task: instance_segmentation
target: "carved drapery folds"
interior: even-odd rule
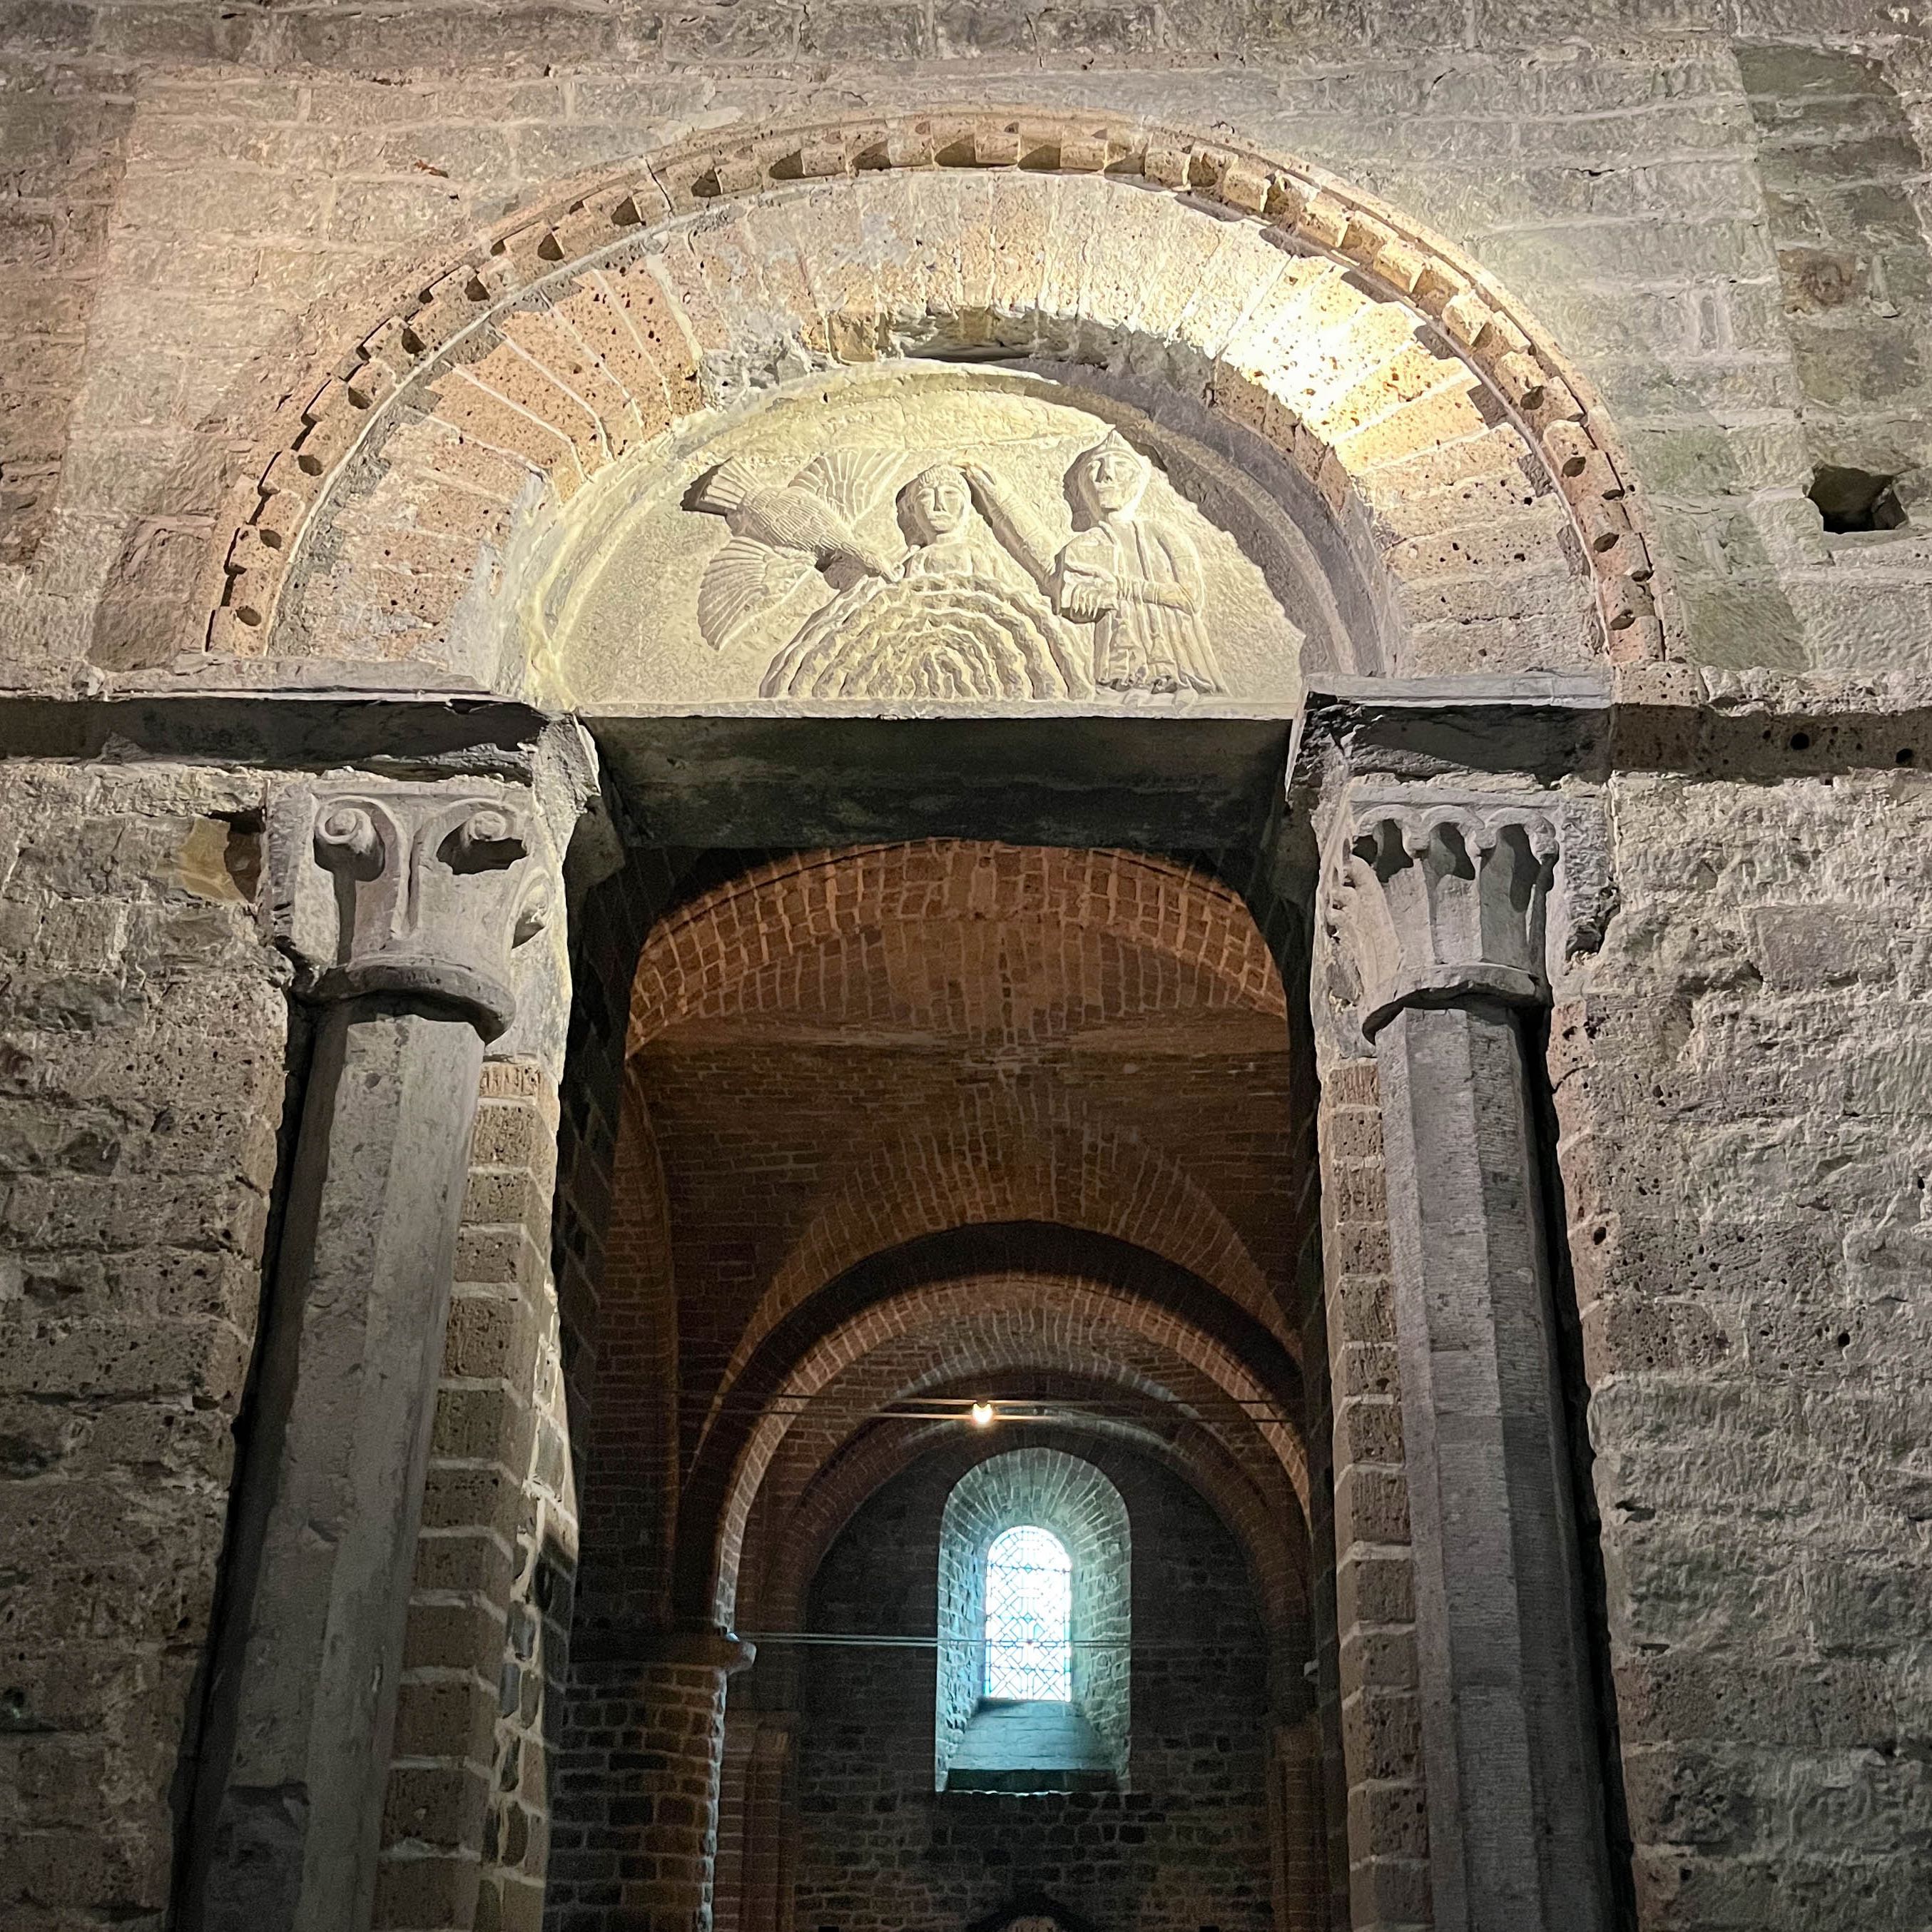
[[[1484,992],[1510,1004],[1539,1004],[1549,995],[1544,951],[1546,905],[1558,848],[1550,814],[1524,803],[1358,803],[1341,826],[1329,870],[1325,919],[1345,974],[1355,982],[1342,990],[1370,1039],[1404,1006],[1434,1005]]]
[[[471,1020],[486,1042],[502,1034],[514,1016],[510,955],[543,928],[551,915],[551,892],[532,803],[518,788],[478,781],[454,784],[371,784],[363,780],[298,788],[281,801],[272,841],[277,938],[296,961],[308,996],[326,1001],[375,993],[414,996],[452,1008]]]

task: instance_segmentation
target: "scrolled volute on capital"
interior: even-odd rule
[[[554,897],[538,817],[526,792],[484,781],[416,784],[355,780],[295,787],[278,802],[269,830],[275,937],[296,963],[300,991],[320,1001],[384,993],[446,1006],[471,1021],[487,1042],[506,1031],[515,1015],[512,956],[548,924]]]
[[[1550,998],[1544,943],[1547,903],[1558,852],[1556,825],[1548,812],[1522,806],[1456,803],[1428,805],[1360,804],[1349,815],[1331,852],[1324,902],[1329,938],[1345,955],[1360,988],[1354,1000],[1364,1037],[1372,1038],[1402,1008],[1485,995],[1515,1005],[1540,1005]]]

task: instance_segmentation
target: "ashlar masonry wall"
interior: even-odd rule
[[[1846,771],[1820,729],[1805,773],[1776,787],[1649,775],[1618,778],[1611,791],[1622,901],[1586,997],[1558,1009],[1552,1033],[1562,1152],[1586,1359],[1614,1665],[1641,1920],[1646,1928],[1922,1925],[1932,1820],[1932,1674],[1924,1646],[1932,1588],[1932,1307],[1924,1293],[1932,1239],[1932,1028],[1926,1004],[1932,884],[1924,834],[1932,786],[1916,770]]]

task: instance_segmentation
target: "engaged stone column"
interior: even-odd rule
[[[404,1627],[484,1045],[511,1022],[511,952],[543,926],[554,890],[529,792],[492,782],[404,785],[365,782],[302,787],[280,802],[269,834],[279,937],[297,961],[302,991],[321,1008],[252,1395],[186,1864],[181,1922],[192,1932],[359,1932],[370,1924]]]
[[[1358,980],[1354,1004],[1376,1051],[1382,1099],[1399,1367],[1415,1579],[1418,1690],[1426,1784],[1430,1882],[1437,1932],[1590,1932],[1607,1924],[1607,1875],[1567,1438],[1540,1208],[1539,1156],[1518,1010],[1546,1000],[1544,922],[1557,848],[1551,819],[1534,808],[1486,800],[1444,805],[1356,805],[1342,826],[1328,868],[1328,928]]]

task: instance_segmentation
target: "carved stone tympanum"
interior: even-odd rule
[[[1301,632],[1285,612],[1305,602],[1300,566],[1283,552],[1258,562],[1246,548],[1264,526],[1246,502],[1254,485],[1218,458],[1122,406],[1010,372],[959,370],[828,379],[776,397],[647,480],[621,508],[572,509],[599,532],[579,548],[543,609],[553,658],[582,703],[638,692],[729,702],[903,701],[923,706],[1058,704],[1182,708],[1222,697],[1289,705],[1298,694]]]
[[[1148,500],[1153,466],[1117,430],[1110,430],[1069,464],[1060,482],[1072,529],[1063,540],[1028,493],[983,464],[938,462],[917,468],[892,499],[905,549],[896,559],[860,536],[854,524],[886,491],[904,462],[884,452],[846,450],[814,458],[787,483],[764,483],[746,459],[731,458],[700,482],[689,507],[722,517],[733,534],[707,567],[698,592],[698,627],[709,644],[723,649],[745,632],[764,605],[807,592],[814,572],[837,593],[816,608],[772,662],[760,689],[765,697],[1087,698],[1098,693],[1214,694],[1224,689],[1204,621],[1206,590],[1198,550],[1177,516]]]
[[[1364,1036],[1372,1038],[1405,1004],[1435,1004],[1480,991],[1511,1004],[1538,1004],[1548,995],[1544,953],[1546,900],[1557,856],[1556,830],[1546,813],[1517,803],[1361,805],[1345,824],[1330,862],[1326,904],[1328,927],[1359,982],[1357,1004]]]

